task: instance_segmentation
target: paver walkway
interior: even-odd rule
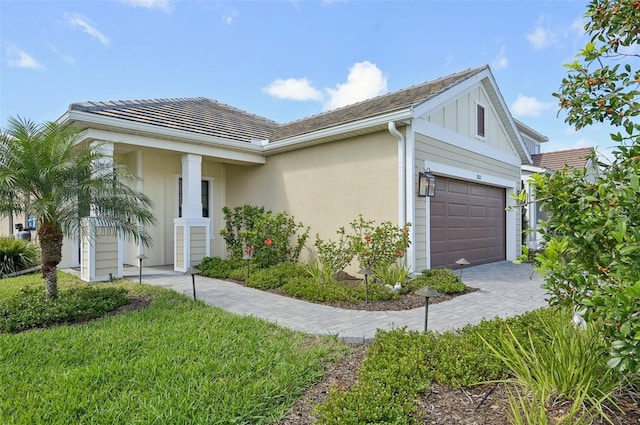
[[[240,315],[248,315],[264,319],[282,326],[312,334],[331,334],[350,342],[372,341],[377,329],[387,330],[404,327],[410,330],[424,330],[425,307],[402,311],[369,311],[341,309],[293,299],[250,288],[228,281],[195,276],[197,298],[209,304]],[[482,318],[506,317],[520,314],[546,305],[545,292],[540,286],[543,281],[528,264],[517,265],[506,261],[463,269],[463,280],[468,286],[478,288],[478,291],[460,296],[448,301],[429,306],[428,329],[440,331],[457,328],[480,322]],[[192,276],[178,273],[167,267],[144,267],[142,278],[144,283],[165,287],[192,296]],[[124,276],[137,281],[139,277],[137,268],[126,268]]]

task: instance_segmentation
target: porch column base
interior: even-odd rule
[[[116,233],[112,227],[98,225],[96,218],[90,217],[83,219],[80,256],[80,278],[84,281],[90,282],[101,281],[107,281],[113,278],[123,278],[123,240]]]
[[[174,218],[174,271],[183,272],[187,272],[190,268],[199,264],[203,258],[210,255],[210,220],[207,218],[183,218]]]

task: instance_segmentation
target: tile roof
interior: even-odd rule
[[[190,132],[204,135],[248,142],[252,140],[265,140],[281,125],[276,122],[207,98],[188,98],[144,100],[76,103],[70,105],[69,110],[87,112],[97,115]]]
[[[285,124],[279,123],[204,97],[143,100],[72,103],[68,110],[90,113],[95,115],[190,132],[198,134],[246,142],[253,140],[267,140],[274,142],[300,135],[412,107],[421,103],[488,68],[484,65],[370,99]]]
[[[587,157],[593,152],[594,148],[580,148],[568,150],[557,151],[531,155],[534,166],[554,171],[562,170],[566,166],[573,168],[582,168],[586,167]]]
[[[278,128],[269,140],[272,142],[356,121],[404,109],[421,103],[442,92],[452,86],[488,68],[488,66],[484,65],[420,84],[343,107],[286,124]]]

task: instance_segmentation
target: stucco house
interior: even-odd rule
[[[542,247],[543,239],[540,233],[540,221],[546,221],[547,217],[543,210],[540,209],[539,203],[535,202],[535,192],[531,184],[531,176],[535,174],[550,174],[564,169],[565,167],[588,170],[587,176],[595,176],[598,172],[597,165],[592,162],[590,158],[594,151],[594,147],[589,147],[540,153],[540,143],[545,141],[539,138],[530,140],[534,145],[531,156],[532,160],[531,164],[522,165],[522,186],[525,191],[530,202],[525,208],[524,213],[526,220],[526,228],[531,231],[524,235],[526,247],[533,251],[538,250]]]
[[[225,257],[225,244],[219,234],[223,224],[221,210],[223,206],[260,205],[275,212],[286,211],[323,238],[335,238],[335,231],[363,213],[364,218],[399,223],[411,222],[411,247],[405,259],[413,271],[451,265],[462,256],[474,264],[515,259],[521,252],[520,213],[504,209],[513,203],[509,196],[521,189],[521,165],[532,165],[532,156],[522,134],[529,128],[513,120],[489,67],[481,66],[286,124],[281,124],[206,98],[73,103],[59,121],[73,124],[81,133],[82,144],[106,141],[115,161],[126,165],[141,178],[138,186],[153,199],[159,226],[149,230],[155,242],[152,248],[142,251],[142,247],[114,238],[65,242],[62,267],[81,266],[83,280],[101,280],[122,274],[123,264],[138,265],[137,255],[145,255],[145,265],[170,265],[177,271],[186,271],[207,255]],[[418,194],[418,174],[427,170],[437,178],[435,197],[423,197]]]

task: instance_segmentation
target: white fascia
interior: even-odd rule
[[[313,143],[320,139],[332,137],[342,134],[365,129],[376,126],[382,126],[386,127],[389,121],[406,121],[412,118],[411,108],[407,108],[382,115],[381,115],[327,128],[313,132],[291,137],[280,141],[270,143],[264,147],[265,154],[273,154],[280,151],[284,151],[294,149],[301,145],[308,143]]]
[[[414,108],[414,117],[418,118],[438,109],[444,106],[448,102],[466,92],[486,79],[495,94],[500,106],[505,113],[509,125],[526,157],[528,163],[532,162],[531,157],[525,146],[515,121],[512,116],[500,92],[496,82],[490,70],[488,69],[482,71],[470,78],[452,87],[447,89],[440,94]],[[508,129],[504,128],[506,132],[509,133]],[[518,166],[522,163],[520,159]],[[491,107],[495,110],[494,104]],[[497,112],[496,116],[501,116]]]
[[[213,136],[201,135],[195,134],[187,131],[167,128],[114,118],[101,116],[81,111],[68,111],[57,121],[62,122],[77,122],[89,124],[93,124],[121,130],[126,130],[138,133],[151,134],[160,136],[165,138],[183,140],[187,143],[194,144],[201,144],[207,146],[215,145],[222,148],[246,152],[259,153],[262,151],[262,147],[258,144],[236,141]]]
[[[266,164],[266,159],[261,153],[261,148],[257,148],[257,152],[244,152],[220,146],[213,146],[205,144],[196,144],[189,141],[181,142],[164,139],[158,139],[150,137],[110,131],[106,130],[88,129],[80,133],[81,135],[80,141],[87,140],[103,140],[129,144],[131,145],[156,149],[162,149],[177,152],[183,154],[193,154],[221,158],[235,161],[239,161],[260,164]]]

